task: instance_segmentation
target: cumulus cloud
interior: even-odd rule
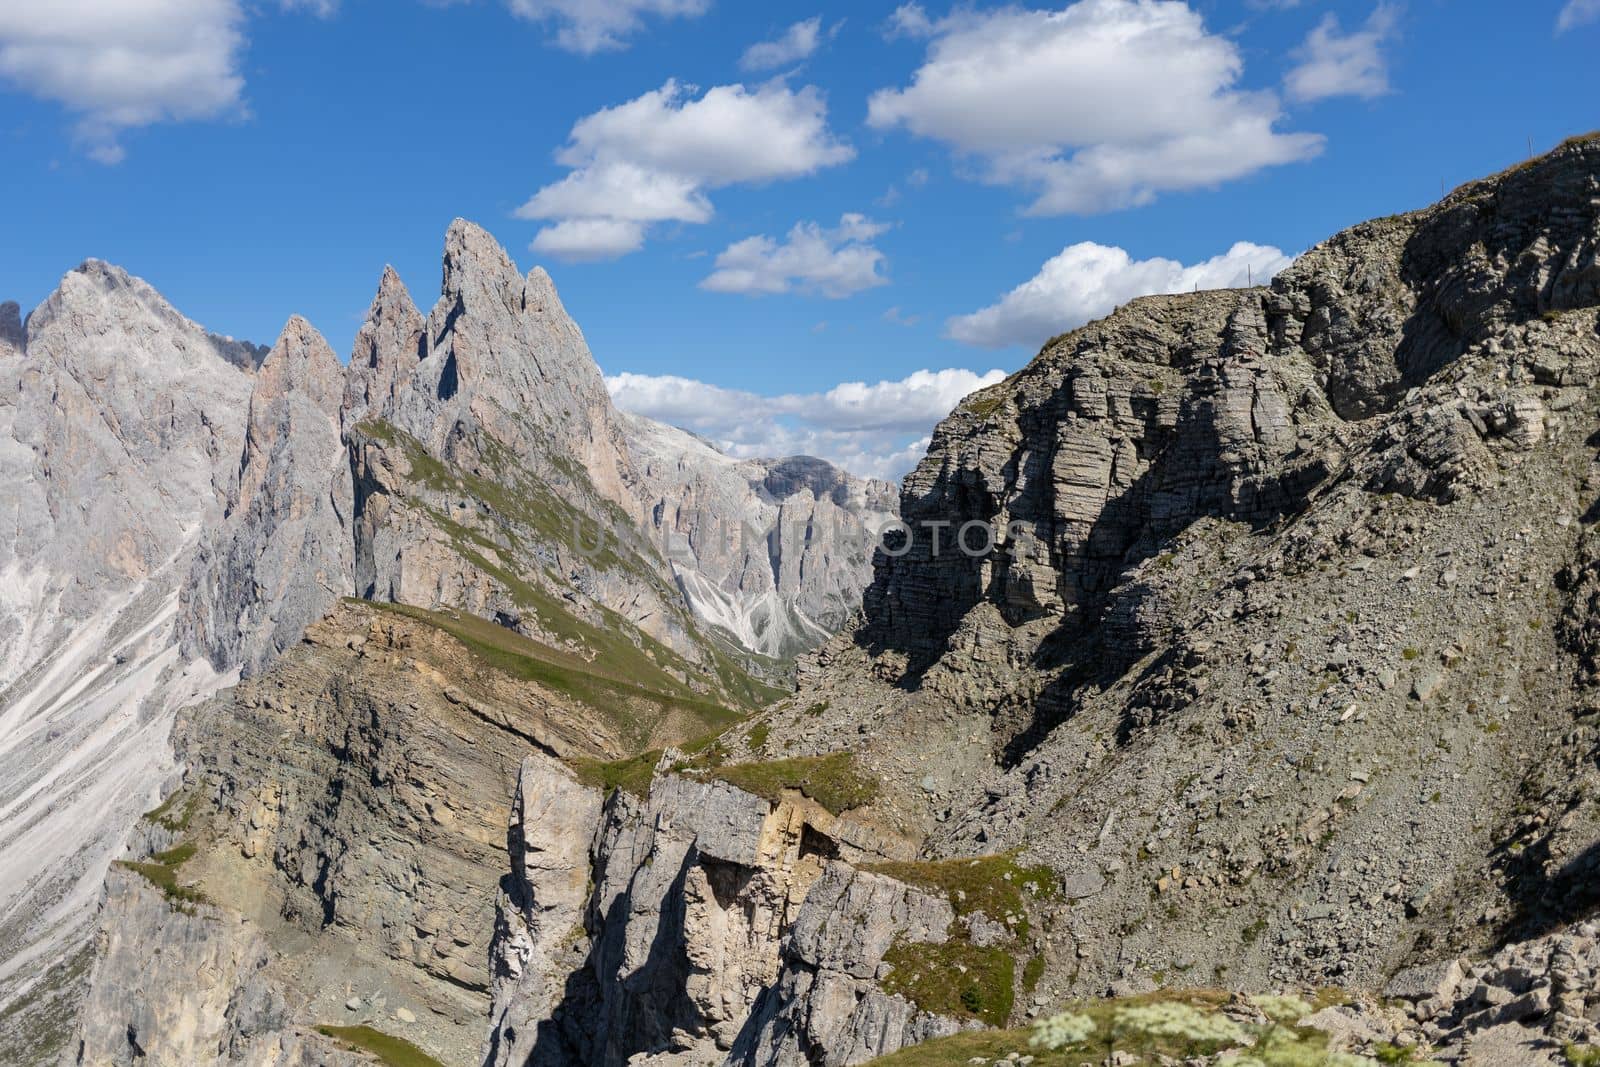
[[[100,162],[114,163],[123,159],[122,133],[159,122],[214,118],[241,109],[244,81],[239,71],[242,13],[236,0],[52,0],[48,3],[0,3],[0,77],[35,95],[59,103],[79,116],[74,133],[81,146]]]
[[[695,17],[703,14],[710,8],[710,0],[509,0],[509,6],[514,14],[533,21],[553,23],[556,27],[556,43],[563,49],[585,55],[627,47],[627,39],[645,27],[645,16],[674,17]]]
[[[1559,13],[1556,32],[1564,32],[1584,24],[1600,20],[1600,0],[1568,0]]]
[[[741,69],[752,71],[768,70],[781,67],[804,60],[814,54],[823,41],[822,17],[817,16],[792,24],[784,33],[774,40],[760,42],[749,47],[741,57],[740,64]]]
[[[643,245],[644,228],[641,223],[625,219],[572,219],[546,227],[537,234],[531,246],[534,251],[568,261],[592,261],[612,259],[638,250]]]
[[[846,382],[824,392],[766,396],[746,391],[728,389],[689,378],[622,373],[606,378],[614,402],[621,408],[699,433],[730,455],[745,459],[801,454],[817,455],[857,474],[893,479],[906,473],[925,453],[931,428],[971,392],[1004,379],[1004,372],[997,369],[980,374],[962,368],[936,371],[920,370],[898,381]]]
[[[950,318],[946,325],[947,337],[989,349],[1017,345],[1036,348],[1051,337],[1105,315],[1132,298],[1143,295],[1263,284],[1293,261],[1276,247],[1237,242],[1225,253],[1192,265],[1160,257],[1136,261],[1124,249],[1083,241],[1069,246],[1045,263],[1037,275],[1007,293],[997,303],[970,314]]]
[[[580,119],[556,159],[572,170],[566,177],[539,190],[517,212],[518,217],[555,221],[536,238],[534,247],[553,252],[558,243],[571,255],[593,258],[617,254],[619,226],[581,228],[567,224],[577,221],[636,224],[639,240],[621,251],[637,249],[650,223],[669,221],[701,223],[712,218],[713,208],[706,191],[739,183],[757,183],[799,177],[853,158],[854,149],[835,138],[826,125],[826,103],[814,86],[795,90],[775,82],[752,89],[738,84],[714,87],[697,97],[677,81],[668,81],[662,88]],[[584,250],[572,238],[585,231],[607,238]]]
[[[846,213],[835,228],[824,228],[814,222],[798,222],[782,243],[762,234],[733,243],[717,256],[714,272],[701,282],[701,287],[712,291],[752,295],[781,293],[796,289],[838,299],[888,282],[879,271],[885,255],[870,242],[888,228],[859,214]]]
[[[1354,96],[1371,99],[1389,92],[1388,70],[1383,48],[1392,38],[1397,28],[1398,13],[1391,5],[1380,4],[1359,30],[1343,34],[1337,14],[1327,13],[1294,54],[1298,62],[1285,77],[1285,89],[1293,99],[1307,102],[1338,96]]]
[[[912,4],[898,9],[891,23],[898,33],[929,36],[926,57],[907,87],[877,91],[869,101],[869,123],[878,129],[903,128],[980,161],[979,174],[988,181],[1033,190],[1032,214],[1088,213],[1142,204],[1167,191],[1209,186],[1272,166],[1311,158],[1323,148],[1320,135],[1278,131],[1282,108],[1274,92],[1238,89],[1243,63],[1235,43],[1207,31],[1200,15],[1179,0],[1083,0],[1057,12],[1005,8],[985,13],[961,12],[934,22]]]

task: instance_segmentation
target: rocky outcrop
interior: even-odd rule
[[[206,655],[218,671],[238,667],[249,676],[297,642],[304,628],[324,615],[337,598],[353,592],[352,487],[350,465],[341,436],[340,413],[345,391],[344,370],[319,333],[302,318],[292,318],[259,370],[250,399],[244,446],[221,526],[204,543],[184,592],[183,639],[187,651]]]
[[[496,923],[490,956],[494,975],[492,1029],[484,1061],[490,1067],[523,1064],[566,993],[569,977],[582,966],[585,914],[591,889],[590,849],[601,820],[602,796],[598,789],[581,784],[569,769],[550,757],[535,755],[524,758],[512,807],[508,837],[511,866],[509,884],[503,887],[497,902]]]
[[[748,1067],[842,1067],[863,1062],[963,1029],[961,1021],[919,1009],[908,997],[884,992],[880,981],[889,971],[884,958],[895,945],[937,945],[946,941],[955,918],[949,903],[890,878],[832,863],[811,890],[783,942],[783,966],[775,982],[764,993],[727,1062]]]
[[[881,1025],[886,1006],[913,1032],[920,1025],[902,998],[873,998],[871,977],[896,935],[912,928],[924,937],[940,936],[951,919],[950,909],[886,878],[859,877],[885,891],[847,894],[817,888],[847,875],[828,867],[836,856],[858,862],[905,856],[910,844],[884,832],[861,811],[836,815],[797,790],[769,800],[711,776],[687,776],[673,771],[685,758],[669,750],[643,798],[615,789],[600,808],[600,795],[539,756],[526,760],[512,826],[513,887],[503,899],[493,955],[508,981],[498,985],[488,1061],[493,1064],[603,1064],[799,1063],[796,1042],[857,1056],[898,1049],[900,1030]],[[577,869],[572,838],[586,842],[585,865]],[[593,819],[587,830],[571,821],[574,812]],[[822,1003],[811,989],[819,981],[831,998]],[[856,998],[850,976],[863,979]],[[588,876],[590,891],[574,895]]]
[[[695,436],[636,415],[623,414],[622,424],[638,476],[637,490],[644,512],[647,532],[669,562],[678,585],[699,618],[728,632],[748,649],[780,658],[815,646],[833,634],[859,606],[862,590],[872,578],[871,562],[881,528],[895,518],[895,489],[889,483],[857,478],[821,460],[801,456],[778,460],[733,460]]]

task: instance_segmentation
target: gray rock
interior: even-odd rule
[[[647,532],[669,562],[691,608],[706,623],[723,628],[750,650],[781,657],[815,646],[837,631],[860,604],[861,592],[870,581],[879,531],[896,516],[895,490],[889,483],[855,477],[823,461],[807,457],[742,461],[729,458],[693,434],[625,413],[621,421],[637,474],[635,488],[646,518]]]
[[[340,414],[345,374],[332,350],[310,324],[296,315],[288,324],[259,370],[251,397],[244,446],[222,524],[206,537],[184,592],[180,631],[186,651],[205,655],[220,672],[238,666],[248,677],[300,639],[306,626],[323,616],[338,598],[353,593],[352,487],[350,465],[341,435]]]
[[[1449,959],[1410,967],[1397,973],[1384,988],[1385,996],[1417,1002],[1430,998],[1447,999],[1453,995],[1464,979],[1460,959]]]

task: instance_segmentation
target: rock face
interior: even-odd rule
[[[602,799],[600,791],[584,785],[561,763],[541,754],[524,758],[512,807],[508,840],[511,865],[510,880],[499,896],[491,959],[494,975],[492,1031],[484,1062],[493,1066],[524,1063],[542,1024],[546,1023],[565,995],[568,977],[582,962],[578,953],[590,891],[590,849],[601,820]]]
[[[1600,824],[1579,798],[1594,787],[1594,511],[1600,312],[1600,144],[1590,138],[1499,177],[1463,187],[1432,209],[1361,225],[1313,249],[1265,289],[1146,298],[1052,343],[1021,373],[968,399],[936,432],[927,458],[906,481],[900,510],[916,536],[905,554],[880,558],[863,628],[806,663],[796,709],[826,708],[774,719],[770,742],[808,752],[848,743],[883,776],[936,855],[960,856],[1018,848],[1060,871],[1073,896],[1040,988],[1050,997],[1149,987],[1163,980],[1259,988],[1295,983],[1371,987],[1437,945],[1487,951],[1505,937],[1585,916]],[[1001,530],[993,550],[966,555],[947,539],[969,521]],[[923,522],[949,523],[937,557]]]
[[[885,993],[879,985],[887,953],[898,944],[926,945],[944,943],[955,917],[948,902],[881,875],[866,873],[838,863],[830,865],[809,893],[784,941],[782,972],[762,998],[727,1062],[752,1067],[803,1067],[810,1064],[841,1065],[861,1063],[961,1029],[959,1021],[921,1010],[907,997]]]
[[[178,593],[200,534],[220,515],[230,473],[240,453],[254,348],[217,337],[181,316],[144,282],[102,262],[90,261],[69,274],[21,328],[14,303],[0,310],[0,547],[0,761],[0,991],[0,1059],[20,1061],[67,1028],[84,964],[82,951],[105,872],[139,812],[151,806],[171,764],[165,740],[175,706],[215,687],[219,680],[203,665],[184,669],[173,645]]]
[[[244,446],[235,482],[230,486],[223,524],[206,541],[185,590],[183,626],[186,650],[204,654],[219,671],[238,666],[249,676],[297,641],[307,625],[322,617],[338,597],[353,592],[352,487],[350,465],[341,434],[340,413],[345,391],[344,370],[322,337],[304,319],[292,318],[259,369],[250,399]]]
[[[823,461],[804,456],[780,460],[732,460],[693,435],[639,416],[624,414],[623,427],[638,478],[637,488],[649,534],[672,565],[674,577],[698,617],[727,631],[746,648],[779,658],[816,646],[839,629],[860,604],[861,591],[872,580],[871,562],[881,528],[895,518],[895,488],[888,483],[857,478]]]
[[[959,1024],[920,1013],[903,998],[878,994],[870,980],[898,935],[940,940],[953,919],[949,906],[887,878],[856,873],[830,857],[862,862],[906,855],[908,846],[852,813],[837,816],[796,790],[773,801],[714,778],[685,777],[668,770],[678,757],[669,751],[643,800],[619,789],[604,802],[542,756],[526,760],[512,826],[513,887],[504,898],[492,955],[507,980],[498,985],[487,1063],[496,1064],[583,1065],[732,1063],[843,1064],[897,1049],[915,1034],[952,1033]]]

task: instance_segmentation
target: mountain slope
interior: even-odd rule
[[[165,740],[176,706],[220,684],[209,668],[183,665],[173,644],[178,595],[201,532],[219,516],[230,467],[240,447],[256,349],[212,335],[182,317],[146,284],[115,267],[91,260],[71,273],[20,329],[14,304],[6,306],[0,352],[0,497],[6,536],[0,544],[0,753],[7,768],[0,789],[0,1003],[11,1005],[0,1038],[61,1025],[55,994],[70,986],[105,873],[139,811],[150,806],[171,766]],[[38,1018],[14,1007],[31,989]]]

